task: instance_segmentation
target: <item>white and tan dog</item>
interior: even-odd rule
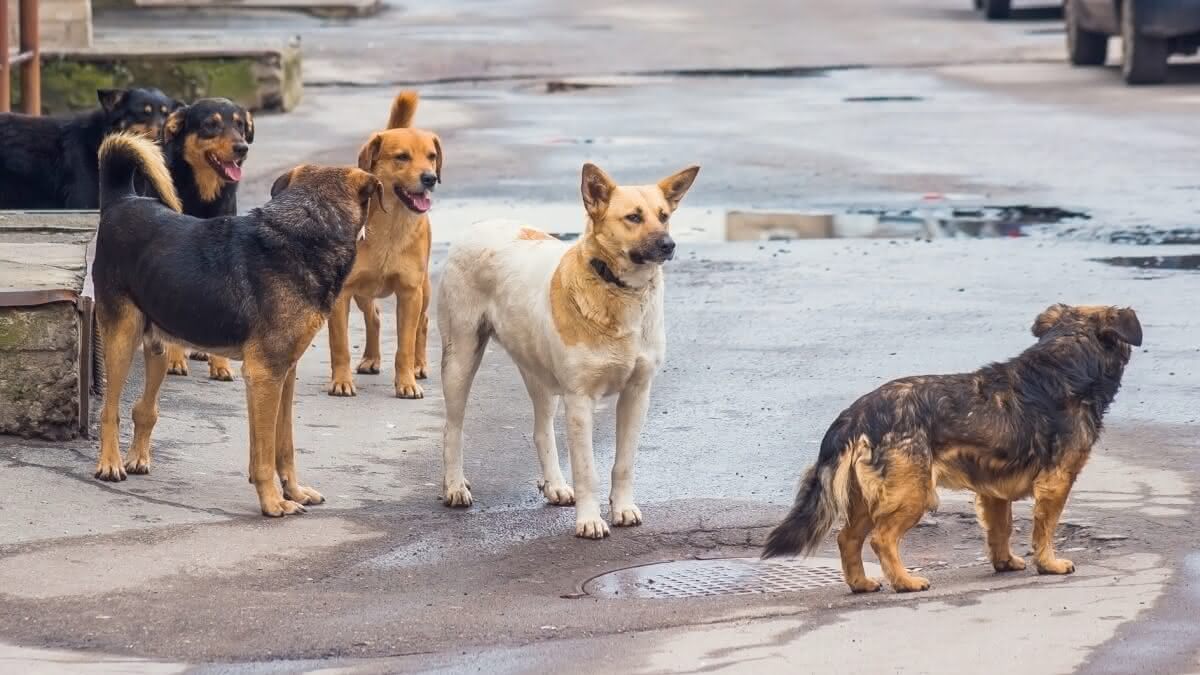
[[[616,450],[610,499],[613,526],[638,526],[643,518],[633,499],[633,462],[647,409],[652,380],[665,355],[663,263],[673,257],[675,244],[669,234],[668,219],[694,181],[700,167],[690,167],[651,186],[618,187],[600,168],[587,163],[582,170],[582,194],[589,222],[579,241],[570,247],[543,232],[508,221],[487,221],[451,249],[439,288],[438,323],[442,340],[442,383],[446,408],[443,499],[447,506],[469,506],[473,500],[463,471],[462,432],[466,399],[489,338],[495,338],[518,365],[534,407],[535,443],[543,474],[538,486],[551,504],[576,505],[576,536],[598,539],[609,535],[596,495],[592,436],[594,407],[600,398],[618,393]],[[565,402],[574,491],[566,482],[559,466],[553,423],[560,396]]]

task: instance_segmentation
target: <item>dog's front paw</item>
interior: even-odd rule
[[[602,539],[608,536],[610,532],[608,524],[604,520],[598,512],[593,515],[578,515],[576,523],[576,537],[592,539]]]
[[[572,488],[564,482],[550,482],[542,481],[539,488],[546,499],[551,505],[564,506],[573,505],[575,502],[574,492]]]
[[[209,355],[206,353],[197,351],[193,351],[187,356],[192,360],[203,362],[209,361]]]
[[[364,357],[357,366],[357,372],[361,374],[380,374],[381,362],[378,357]]]
[[[304,505],[318,505],[324,503],[325,499],[319,492],[314,489],[297,484],[285,483],[283,486],[283,494],[286,499]]]
[[[464,508],[472,505],[473,499],[470,489],[470,482],[464,479],[460,481],[452,481],[444,483],[443,496],[443,502],[446,507],[460,507]]]
[[[395,387],[396,397],[406,399],[422,399],[424,395],[423,388],[414,381],[411,382],[397,381]]]
[[[214,358],[209,361],[209,378],[213,380],[222,381],[233,381],[233,375],[229,362],[221,362]]]
[[[264,500],[260,501],[261,509],[264,516],[273,517],[281,517],[287,515],[292,515],[306,512],[305,507],[301,503],[284,498]]]
[[[1049,574],[1062,575],[1074,573],[1075,567],[1072,561],[1065,559],[1055,559],[1047,561],[1037,561],[1037,569],[1039,574]]]
[[[423,380],[428,378],[428,365],[424,363],[420,363],[415,366],[414,373],[415,378],[419,380]]]
[[[867,577],[857,580],[846,580],[852,592],[857,594],[866,593],[871,593],[880,591],[882,587],[882,583],[878,580]]]
[[[1014,571],[1021,571],[1027,568],[1024,558],[1010,554],[1009,558],[1005,560],[997,560],[993,561],[994,570],[999,573]]]
[[[356,388],[352,379],[348,378],[339,378],[335,377],[328,386],[327,391],[330,396],[345,397],[356,396]]]
[[[894,580],[892,583],[893,588],[897,593],[918,592],[930,589],[930,582],[925,578],[917,576],[905,575],[907,576]]]
[[[98,479],[104,481],[115,482],[124,481],[127,476],[126,470],[118,458],[116,462],[111,462],[101,459],[97,466],[94,476]]]
[[[611,511],[610,515],[612,524],[617,527],[627,527],[640,525],[642,522],[642,515],[638,507],[632,503],[618,504],[611,505]]]
[[[149,457],[131,457],[125,462],[124,467],[126,472],[131,475],[144,475],[150,473],[150,461]]]
[[[188,365],[186,360],[169,358],[167,366],[167,373],[170,375],[174,375],[187,376],[189,373]]]

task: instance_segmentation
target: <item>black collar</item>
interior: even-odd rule
[[[627,289],[630,287],[620,279],[603,260],[596,258],[591,258],[589,262],[591,266],[601,279],[622,289]]]

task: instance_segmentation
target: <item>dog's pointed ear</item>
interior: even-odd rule
[[[371,172],[378,157],[382,141],[382,136],[377,133],[372,135],[371,139],[361,148],[358,158],[358,167],[364,171]]]
[[[246,129],[245,138],[247,144],[252,144],[254,140],[255,126],[253,115],[249,110],[243,109],[242,111],[244,116]]]
[[[1035,337],[1040,338],[1054,326],[1070,308],[1066,304],[1058,303],[1049,307],[1037,316],[1032,327],[1032,332]]]
[[[184,124],[187,110],[186,106],[174,110],[170,113],[164,123],[161,131],[162,139],[164,145],[171,142],[182,131]]]
[[[443,153],[442,147],[440,139],[437,135],[433,135],[433,140],[435,147],[436,154],[435,171],[439,185],[442,181]]]
[[[278,177],[274,182],[270,190],[270,195],[272,199],[280,193],[287,189],[291,182],[293,175],[297,168],[293,168]]]
[[[667,200],[672,210],[676,209],[679,203],[692,185],[700,169],[700,166],[691,166],[658,182],[658,186]]]
[[[606,212],[617,185],[602,169],[591,163],[584,163],[582,170],[582,178],[581,191],[585,207],[594,222],[600,220]]]
[[[186,103],[177,99],[172,99],[170,104],[168,107],[168,112],[172,112],[180,109],[186,107]]]
[[[124,100],[127,95],[127,90],[119,89],[98,89],[97,92],[98,101],[105,112],[111,114]]]
[[[1143,338],[1142,326],[1133,308],[1121,308],[1110,312],[1105,318],[1101,330],[1101,335],[1110,338],[1114,338],[1133,346],[1141,346]]]

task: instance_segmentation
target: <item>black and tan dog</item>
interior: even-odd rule
[[[236,193],[242,174],[242,167],[254,138],[254,119],[249,111],[227,99],[211,98],[199,100],[172,113],[163,125],[161,137],[164,155],[185,214],[199,218],[212,218],[237,215]],[[192,358],[209,361],[209,378],[232,382],[233,372],[229,359],[194,351]],[[188,375],[187,355],[183,348],[176,345],[167,345],[168,374]],[[207,255],[199,250],[196,255]]]
[[[139,89],[125,90],[109,89],[96,91],[101,109],[71,117],[38,117],[9,113],[0,114],[0,209],[95,209],[99,206],[97,154],[104,137],[114,132],[127,131],[140,134],[152,139],[157,137],[168,115],[183,104],[155,89]]]
[[[106,387],[101,420],[99,460],[95,475],[102,480],[123,480],[127,473],[148,473],[150,461],[150,435],[157,418],[157,395],[166,372],[165,342],[181,343],[244,362],[250,433],[250,474],[264,515],[277,516],[304,511],[304,505],[324,502],[319,492],[298,483],[292,437],[292,405],[296,364],[322,326],[354,262],[356,238],[365,226],[370,202],[383,188],[375,176],[356,168],[300,166],[277,179],[272,189],[272,201],[246,215],[205,220],[183,215],[160,151],[152,141],[121,133],[106,140],[100,149],[101,211],[93,268],[97,319],[103,340]],[[124,463],[118,445],[120,395],[135,349],[141,343],[145,360],[145,391],[133,408],[134,438]],[[133,187],[134,174],[143,175],[159,198],[137,196]]]
[[[997,572],[1024,570],[1026,561],[1011,552],[1012,501],[1034,497],[1032,543],[1037,571],[1044,574],[1072,574],[1073,562],[1055,557],[1053,534],[1071,489],[1102,429],[1102,419],[1117,392],[1133,346],[1142,344],[1142,328],[1133,309],[1101,306],[1069,306],[1060,304],[1049,307],[1034,320],[1033,333],[1039,340],[1014,359],[965,374],[913,377],[892,381],[857,400],[836,419],[823,438],[817,463],[804,475],[792,511],[770,536],[763,557],[812,552],[841,515],[847,520],[837,539],[846,581],[854,592],[877,591],[881,584],[865,575],[861,553],[867,534],[886,576],[896,592],[928,590],[928,580],[908,574],[899,556],[899,541],[938,502],[936,486],[975,491],[977,516],[985,532],[992,564]]]

